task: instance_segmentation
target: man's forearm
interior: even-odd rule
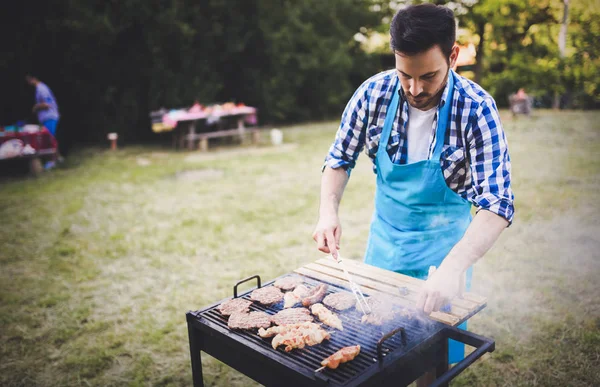
[[[508,224],[507,220],[496,214],[485,210],[481,210],[476,215],[462,238],[452,249],[441,265],[455,272],[462,273],[482,257],[491,248]]]
[[[337,215],[340,202],[346,185],[349,179],[347,172],[341,168],[333,169],[329,167],[326,167],[322,175],[320,205],[320,216],[332,214]]]
[[[46,110],[50,108],[49,104],[45,103],[36,103],[38,104],[34,105],[34,109],[32,110],[36,111],[41,110]]]

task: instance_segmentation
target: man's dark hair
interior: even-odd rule
[[[391,47],[394,52],[399,52],[411,56],[428,50],[435,45],[439,46],[446,57],[449,58],[456,39],[456,27],[453,13],[449,8],[428,3],[406,7],[398,11],[393,18],[390,27]]]

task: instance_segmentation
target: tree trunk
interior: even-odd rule
[[[564,0],[564,10],[561,28],[558,39],[559,53],[560,60],[562,61],[565,56],[566,41],[567,33],[568,10],[569,0]],[[560,99],[561,97],[559,92],[555,90],[553,105],[553,109],[558,110],[560,107]]]
[[[476,83],[480,84],[482,78],[483,66],[484,50],[484,46],[485,40],[484,40],[486,21],[480,21],[477,25],[477,32],[480,38],[479,42],[476,48],[475,79]]]

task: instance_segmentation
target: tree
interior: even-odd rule
[[[520,87],[527,87],[542,103],[551,104],[553,95],[564,95],[561,99],[566,106],[589,107],[595,106],[593,94],[583,90],[596,90],[599,81],[593,77],[594,50],[592,46],[598,47],[597,39],[587,32],[593,31],[599,12],[597,2],[583,0],[572,5],[575,9],[571,10],[570,33],[568,39],[566,33],[566,23],[570,9],[568,0],[525,0],[488,0],[470,1],[463,0],[454,2],[461,25],[465,26],[478,36],[476,79],[494,95],[500,105],[505,105],[509,94]]]
[[[23,83],[25,72],[34,73],[54,89],[62,113],[61,128],[77,141],[103,141],[108,131],[119,131],[124,141],[137,141],[152,138],[148,112],[159,107],[173,108],[189,106],[197,99],[204,103],[235,101],[257,106],[261,123],[325,118],[339,115],[355,87],[373,71],[375,60],[362,52],[353,37],[361,27],[372,27],[380,23],[381,14],[370,9],[372,0],[301,1],[281,0],[174,0],[170,1],[116,0],[103,1],[49,0],[43,3],[25,0],[1,13],[0,34],[13,37],[5,46],[6,55],[0,56],[0,76],[6,92],[0,97],[3,125],[24,118],[34,120],[30,113],[33,92]]]
[[[568,16],[569,0],[564,0],[564,9],[560,32],[559,36],[558,41],[559,54],[560,60],[564,60],[565,54],[567,34]],[[553,105],[553,109],[557,110],[560,106],[560,95],[558,91],[555,91]]]

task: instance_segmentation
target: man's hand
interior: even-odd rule
[[[321,199],[319,213],[319,220],[313,234],[313,238],[317,243],[319,250],[326,253],[330,253],[334,259],[338,259],[337,251],[340,247],[340,242],[342,231],[338,213],[339,204],[341,200],[344,189],[349,177],[346,171],[342,168],[334,169],[327,167],[323,170],[321,189]]]
[[[497,239],[503,230],[507,227],[508,223],[505,219],[494,213],[484,210],[477,213],[460,241],[453,247],[436,272],[431,275],[420,292],[417,303],[417,309],[423,310],[427,314],[438,310],[443,305],[464,290],[462,280],[467,269],[485,254]]]
[[[461,271],[446,267],[442,264],[439,269],[432,274],[425,283],[419,294],[416,307],[428,315],[435,311],[437,311],[463,290],[459,288],[462,284],[461,277],[465,274]]]
[[[34,113],[40,110],[44,110],[49,109],[50,105],[46,103],[38,103],[33,106],[32,111]]]
[[[330,253],[337,261],[337,252],[340,248],[340,242],[342,230],[338,215],[326,215],[320,217],[320,218],[313,234],[313,238],[317,243],[319,250],[325,253]]]

